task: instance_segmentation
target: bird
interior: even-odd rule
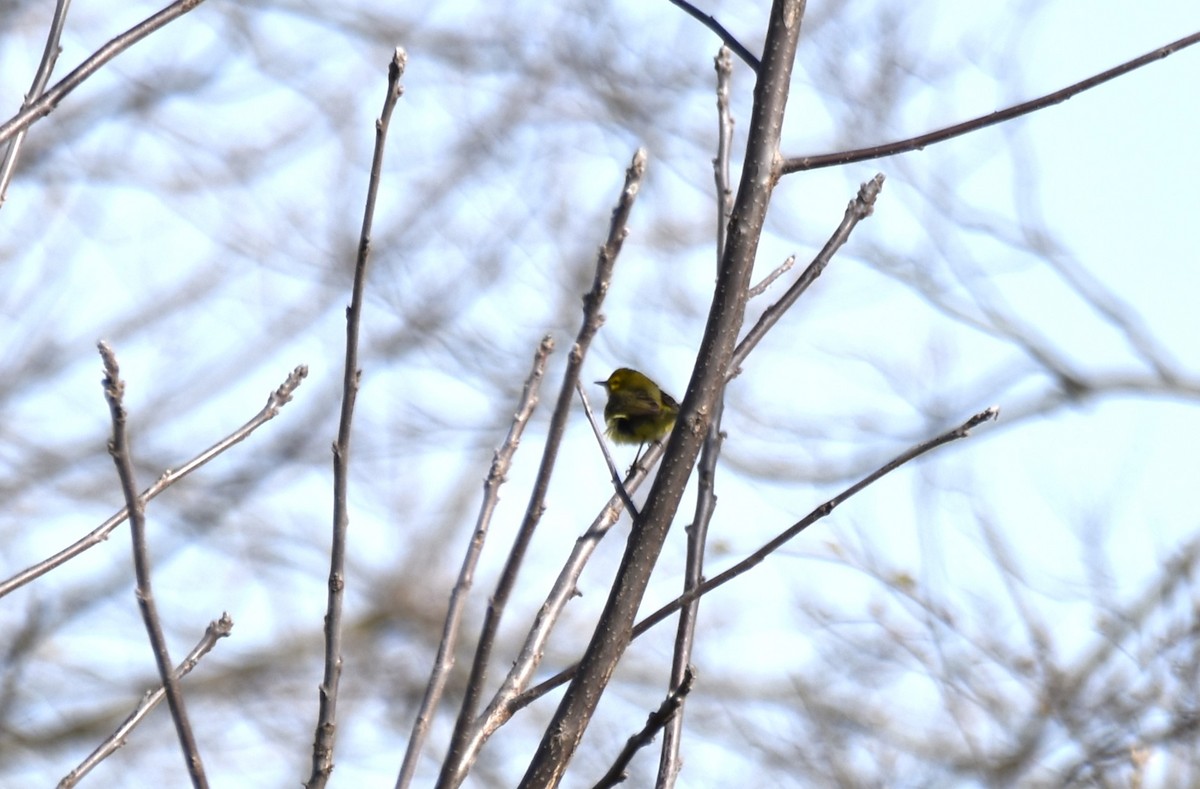
[[[607,428],[606,433],[614,442],[639,445],[635,466],[645,443],[659,441],[669,434],[674,425],[680,409],[679,403],[647,376],[634,369],[624,367],[616,369],[606,380],[594,382],[605,387],[607,394],[607,402],[604,413]]]

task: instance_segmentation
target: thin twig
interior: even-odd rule
[[[451,593],[442,636],[429,681],[418,712],[396,784],[397,789],[403,789],[411,783],[433,714],[442,695],[453,663],[463,613],[473,581],[475,571],[499,497],[499,490],[506,478],[514,455],[524,430],[537,405],[547,359],[555,345],[548,334],[540,344],[535,354],[532,370],[526,380],[520,401],[505,441],[496,453],[484,487],[484,495],[474,531],[456,583]]]
[[[1159,60],[1200,42],[1200,31],[1103,72],[1041,97],[1001,110],[912,138],[871,147],[819,155],[802,156],[790,158],[783,163],[782,172],[786,174],[864,161],[916,150],[922,150],[926,147],[1066,101],[1078,94]]]
[[[974,415],[958,426],[903,453],[824,503],[752,554],[733,566],[663,606],[642,620],[633,628],[632,637],[636,638],[664,620],[692,600],[702,596],[741,575],[763,561],[766,557],[814,523],[830,514],[836,507],[883,477],[918,457],[948,443],[967,437],[972,429],[988,421],[998,418],[1000,408],[992,406]],[[510,704],[509,715],[570,680],[579,667],[575,664],[519,695]]]
[[[30,88],[23,101],[22,109],[26,108],[35,100],[42,95],[61,51],[60,43],[70,0],[57,0],[43,53]],[[21,129],[10,142],[3,161],[0,165],[0,208],[6,199],[6,193],[15,169],[20,150],[26,135],[27,129]]]
[[[765,310],[756,323],[738,344],[727,372],[727,380],[735,377],[746,358],[771,328],[821,274],[834,255],[845,243],[858,223],[871,215],[885,179],[882,174],[877,174],[874,178],[862,184],[856,197],[849,202],[842,221],[821,250],[797,280],[783,295],[780,299]]]
[[[59,782],[58,789],[70,789],[103,760],[124,746],[130,734],[165,698],[165,689],[161,686],[146,694],[136,708],[109,737],[75,768]],[[210,622],[202,638],[172,673],[177,678],[183,678],[196,667],[201,658],[214,648],[218,640],[229,635],[234,624],[228,613],[223,613],[220,620]]]
[[[579,594],[578,583],[584,569],[600,542],[617,522],[623,503],[618,495],[613,495],[587,529],[577,540],[545,600],[539,608],[520,651],[506,677],[474,727],[464,749],[464,759],[469,762],[485,743],[511,716],[509,702],[525,688],[542,661],[550,634],[571,600]],[[646,479],[648,472],[663,454],[663,444],[655,442],[646,452],[639,463],[621,485],[628,493],[635,492]]]
[[[667,695],[658,709],[648,715],[647,721],[642,730],[630,737],[608,772],[595,785],[594,789],[606,789],[624,782],[627,778],[628,766],[636,752],[651,743],[659,730],[664,729],[668,723],[678,719],[678,714],[686,697],[694,686],[695,672],[693,667],[687,666],[679,683]]]
[[[104,391],[112,415],[113,435],[109,448],[118,472],[130,517],[134,566],[137,585],[136,595],[179,740],[193,785],[198,789],[208,786],[202,761],[187,716],[185,703],[173,667],[152,591],[150,563],[147,543],[144,504],[138,494],[126,427],[126,413],[123,406],[124,382],[120,380],[118,363],[114,352],[106,342],[100,340],[98,347],[105,368]]]
[[[392,113],[403,91],[401,80],[407,59],[405,51],[397,46],[388,68],[387,90],[380,117],[375,124],[375,143],[353,280],[351,302],[347,310],[347,330],[342,399],[338,436],[333,448],[334,496],[333,520],[325,627],[325,659],[323,679],[319,691],[319,708],[313,748],[312,770],[306,785],[309,789],[318,789],[326,784],[333,768],[333,750],[336,732],[336,705],[342,665],[342,612],[345,584],[345,555],[349,523],[348,504],[349,460],[352,420],[361,376],[358,364],[358,342],[373,220],[383,164],[384,150]]]
[[[460,784],[470,767],[467,749],[474,728],[492,651],[501,618],[517,579],[522,562],[545,507],[545,498],[574,400],[572,389],[579,376],[585,354],[603,321],[601,307],[611,281],[613,269],[627,233],[628,220],[645,174],[647,155],[645,150],[638,148],[627,170],[624,185],[611,219],[608,238],[599,251],[592,288],[585,294],[582,324],[571,350],[548,430],[547,441],[522,522],[489,603],[448,752],[437,785],[444,788]]]
[[[588,419],[608,467],[616,493],[630,514],[632,519],[636,521],[639,515],[638,510],[631,498],[623,483],[619,472],[609,449],[608,443],[604,439],[604,434],[591,408],[590,403],[580,383],[576,380],[576,388]]]
[[[706,581],[694,590],[654,612],[636,625],[633,632],[639,634],[653,626],[689,600],[703,595],[753,568],[768,556],[814,523],[828,516],[838,506],[878,480],[916,458],[945,444],[968,437],[970,431],[981,424],[998,418],[1000,409],[994,405],[968,418],[960,425],[903,453],[824,503],[750,555],[735,565]]]
[[[155,498],[166,489],[252,434],[258,428],[276,416],[282,406],[291,401],[293,392],[308,374],[308,366],[300,365],[291,372],[285,382],[272,392],[262,410],[234,432],[186,462],[176,470],[168,469],[163,472],[155,483],[141,493],[138,498],[144,504]],[[107,540],[112,531],[129,517],[129,508],[124,508],[81,539],[54,555],[28,568],[0,584],[0,598],[58,567],[89,549]]]
[[[722,25],[711,15],[705,14],[686,0],[669,0],[675,5],[703,24],[719,36],[726,46],[732,50],[757,74],[761,65],[759,59],[755,56]]]
[[[795,263],[796,256],[793,254],[788,256],[785,260],[756,285],[750,288],[749,295],[751,299],[763,294],[777,278],[791,270]]]
[[[723,45],[714,61],[714,67],[717,75],[716,86],[718,121],[718,136],[717,153],[713,161],[714,182],[717,200],[716,261],[719,266],[725,246],[727,232],[734,205],[734,199],[730,176],[734,126],[734,120],[730,107],[732,60],[729,48]]]
[[[715,488],[717,464],[723,442],[721,428],[724,409],[724,389],[714,402],[713,413],[697,467],[698,481],[693,517],[687,529],[686,553],[683,592],[690,590],[702,582],[708,531],[716,506]],[[733,119],[729,101],[732,63],[728,50],[723,46],[715,59],[718,123],[717,154],[713,161],[718,213],[717,256],[718,266],[725,252],[725,228],[727,212],[732,212],[730,151],[732,146]],[[678,622],[668,683],[669,698],[687,682],[689,687],[693,677],[690,669],[700,605],[698,598],[682,608]],[[683,731],[683,697],[681,693],[669,718],[665,721],[655,789],[672,789],[682,765],[680,754]],[[755,294],[751,288],[748,299]]]
[[[204,0],[178,0],[165,8],[112,39],[61,80],[43,95],[0,126],[0,142],[5,142],[37,120],[49,114],[71,92],[113,58],[147,36],[197,7]]]

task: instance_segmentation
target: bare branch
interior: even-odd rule
[[[585,413],[606,462],[616,493],[634,520],[638,517],[638,509],[632,500],[622,481],[608,444],[604,439],[604,432],[600,427],[581,384],[577,380],[576,388],[585,411]],[[650,464],[642,464],[648,468]]]
[[[438,781],[439,787],[454,786],[462,781],[470,767],[466,752],[486,679],[487,669],[500,620],[517,578],[524,557],[544,508],[544,501],[574,398],[572,388],[578,379],[584,356],[604,319],[600,310],[610,284],[614,267],[626,236],[628,219],[644,178],[647,156],[645,149],[637,149],[627,170],[623,189],[613,213],[606,243],[600,248],[592,287],[584,297],[583,321],[571,351],[550,424],[546,446],[525,514],[488,607],[450,747]]]
[[[1108,70],[1041,97],[961,123],[905,140],[859,149],[828,154],[793,157],[784,162],[782,172],[786,174],[864,161],[917,150],[993,125],[1064,102],[1078,94],[1159,60],[1200,42],[1200,31]]]
[[[856,198],[849,202],[842,221],[821,250],[797,280],[778,301],[764,311],[757,322],[736,347],[726,378],[731,379],[737,375],[740,367],[750,353],[770,329],[822,273],[834,255],[848,239],[850,234],[860,221],[871,215],[884,181],[883,174],[877,174],[873,179],[862,184]]]
[[[276,416],[282,406],[291,401],[293,392],[308,374],[308,366],[300,365],[295,368],[285,381],[268,398],[267,403],[260,412],[231,434],[194,457],[175,470],[166,469],[157,481],[138,496],[143,505],[156,497],[173,484],[248,437],[261,426]],[[28,568],[0,584],[0,598],[58,567],[89,549],[107,540],[112,531],[129,517],[128,506],[111,517],[86,536],[53,556]]]
[[[188,720],[184,700],[172,664],[153,595],[145,525],[144,502],[138,495],[126,427],[126,414],[123,406],[124,384],[119,377],[119,367],[114,351],[102,340],[98,346],[105,367],[104,389],[112,416],[113,436],[109,448],[118,472],[130,517],[134,564],[137,586],[136,595],[183,753],[193,785],[199,789],[208,785],[202,761]]]
[[[524,643],[507,676],[473,729],[464,751],[464,761],[469,762],[492,734],[511,717],[512,708],[510,702],[524,689],[541,662],[551,632],[570,602],[577,594],[579,578],[595,550],[619,518],[621,499],[614,494],[587,529],[577,540],[545,600],[538,609]],[[640,462],[620,485],[629,493],[635,492],[645,480],[649,470],[661,457],[663,449],[662,443],[655,443],[644,454]]]
[[[816,522],[831,514],[834,509],[845,501],[888,474],[920,456],[947,443],[966,438],[974,428],[985,422],[997,419],[999,415],[999,407],[992,406],[974,415],[957,427],[908,450],[823,504],[737,564],[701,584],[693,591],[681,596],[644,619],[633,630],[638,635],[653,626],[690,600],[703,595],[751,569],[779,548]]]
[[[957,427],[908,450],[819,506],[803,519],[799,521],[740,562],[665,605],[638,623],[632,630],[632,637],[636,638],[664,620],[689,602],[738,577],[760,563],[769,555],[814,523],[830,514],[837,506],[883,477],[914,459],[945,444],[967,437],[972,429],[988,421],[998,418],[1000,408],[992,406],[974,415]],[[509,715],[571,679],[580,667],[576,664],[523,693],[511,702]]]
[[[43,53],[30,88],[22,104],[22,110],[28,108],[31,103],[42,95],[61,50],[61,38],[69,5],[69,0],[57,0]],[[0,208],[4,203],[8,186],[12,178],[27,129],[22,129],[10,140],[3,162],[0,166]]]
[[[675,5],[716,33],[729,49],[733,50],[757,74],[761,66],[760,61],[743,45],[719,22],[711,15],[705,14],[686,0],[669,0]]]
[[[7,141],[39,119],[49,114],[71,92],[109,61],[145,37],[197,7],[204,0],[178,0],[157,13],[149,17],[107,43],[38,99],[0,126],[0,142]]]
[[[325,663],[323,679],[319,691],[319,710],[313,749],[312,770],[306,785],[309,789],[317,789],[325,785],[333,768],[333,750],[336,732],[336,706],[342,663],[342,611],[345,583],[346,540],[349,526],[348,501],[348,482],[351,429],[361,374],[358,364],[358,342],[372,227],[390,118],[403,90],[401,81],[407,58],[405,51],[397,46],[389,64],[387,89],[380,117],[375,123],[376,137],[353,281],[351,302],[347,310],[347,333],[341,410],[338,436],[333,448],[334,494],[333,528],[325,626]]]
[[[690,692],[694,684],[695,674],[694,668],[690,666],[685,669],[679,684],[669,692],[658,709],[650,713],[643,729],[631,736],[608,772],[595,785],[595,789],[601,789],[618,785],[626,780],[628,766],[637,751],[651,743],[659,731],[678,718],[678,713],[686,697]]]
[[[82,762],[60,781],[57,789],[68,789],[75,786],[80,780],[102,761],[124,746],[130,734],[161,702],[167,693],[162,686],[147,693],[134,711],[119,725],[115,731]],[[197,666],[201,658],[214,648],[218,640],[230,635],[233,625],[232,619],[228,613],[223,613],[220,619],[209,623],[205,633],[193,649],[175,669],[173,674],[177,679],[185,676]]]
[[[774,269],[756,285],[751,288],[749,292],[749,297],[754,298],[763,294],[773,283],[779,277],[791,270],[794,266],[796,258],[794,254],[788,256],[781,264]]]
[[[695,509],[688,527],[683,591],[686,592],[702,582],[708,531],[716,506],[715,484],[717,465],[722,445],[722,422],[724,411],[724,389],[717,396],[698,466],[698,482]],[[713,161],[718,213],[718,229],[716,243],[718,265],[725,254],[726,225],[733,210],[731,182],[730,153],[732,145],[733,119],[729,101],[732,64],[728,49],[723,47],[715,59],[718,124],[717,154]],[[668,685],[670,698],[693,678],[690,666],[699,611],[699,600],[694,600],[682,609],[677,626]],[[680,755],[683,727],[683,693],[665,723],[655,789],[672,789],[682,764]],[[751,289],[746,298],[752,298],[755,291]]]
[[[734,122],[730,106],[730,96],[732,77],[732,60],[728,47],[722,47],[714,60],[714,68],[716,72],[716,89],[718,120],[718,138],[717,153],[713,161],[714,180],[718,207],[716,242],[716,261],[719,266],[726,244],[726,235],[734,204],[731,173],[731,153],[733,144]]]
[[[396,784],[397,789],[402,789],[411,783],[433,714],[443,693],[454,658],[463,613],[476,568],[499,497],[499,490],[505,479],[525,428],[539,400],[538,394],[545,372],[546,361],[554,346],[552,338],[546,335],[535,353],[533,367],[527,379],[507,437],[495,456],[484,486],[484,495],[474,531],[455,586],[451,593],[448,609],[431,676],[419,709]]]

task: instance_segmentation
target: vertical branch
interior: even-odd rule
[[[555,347],[552,338],[546,335],[535,353],[533,368],[526,380],[522,396],[505,441],[496,453],[484,487],[485,491],[474,531],[455,586],[451,594],[441,639],[429,681],[417,715],[396,784],[397,789],[403,789],[411,783],[420,753],[427,735],[432,715],[440,700],[451,668],[468,594],[473,584],[474,574],[499,497],[499,490],[507,475],[524,430],[536,407],[548,357]]]
[[[668,687],[669,696],[678,700],[666,713],[656,786],[665,789],[674,786],[681,765],[679,749],[682,737],[684,694],[679,692],[685,680],[693,676],[689,668],[700,601],[698,597],[682,608],[678,623]],[[716,400],[698,468],[699,483],[694,514],[687,531],[687,539],[684,594],[703,582],[703,568],[708,529],[716,505],[715,484],[716,467],[722,444],[721,424],[724,402],[724,389]],[[734,205],[730,183],[730,151],[732,143],[733,121],[729,103],[732,62],[731,50],[723,46],[714,61],[717,78],[718,139],[717,154],[713,161],[718,214],[717,253],[719,262],[724,253],[726,226]]]
[[[145,525],[145,502],[137,493],[137,486],[130,453],[126,425],[126,413],[123,405],[124,383],[119,377],[119,367],[114,351],[102,340],[98,345],[105,369],[104,388],[113,423],[113,436],[109,448],[119,475],[129,515],[137,589],[136,594],[170,710],[192,782],[195,787],[208,787],[202,761],[188,720],[178,677],[174,672],[152,591]]]
[[[583,321],[569,355],[563,381],[550,422],[546,446],[524,517],[488,607],[449,750],[438,781],[438,787],[456,786],[461,783],[470,767],[468,746],[481,700],[489,661],[501,618],[516,581],[524,557],[545,507],[544,501],[573,402],[573,388],[578,378],[585,354],[604,319],[600,310],[611,280],[616,261],[628,233],[627,224],[644,176],[647,160],[646,150],[638,148],[626,173],[623,190],[612,215],[608,238],[599,251],[592,288],[584,296]]]
[[[772,6],[756,88],[744,166],[706,327],[689,387],[647,502],[633,530],[607,602],[579,668],[547,728],[520,786],[524,789],[556,786],[561,780],[619,660],[630,642],[633,622],[703,442],[716,403],[725,383],[725,376],[743,320],[755,255],[780,165],[779,142],[805,0],[776,0]]]
[[[713,62],[717,74],[716,89],[718,116],[718,139],[717,154],[713,161],[714,179],[718,207],[716,245],[717,261],[718,265],[725,250],[727,229],[733,210],[734,197],[731,186],[730,165],[734,122],[730,108],[730,97],[732,62],[730,50],[722,46]]]
[[[403,90],[401,81],[407,57],[403,48],[397,47],[389,64],[387,92],[380,117],[376,122],[376,139],[353,281],[351,302],[347,310],[347,333],[342,402],[338,435],[333,451],[334,493],[333,529],[325,631],[325,663],[323,680],[319,690],[319,709],[313,750],[312,771],[306,785],[310,789],[325,786],[333,767],[333,750],[336,732],[336,703],[342,664],[342,611],[345,583],[344,575],[346,544],[349,523],[347,498],[349,457],[352,418],[361,376],[358,364],[358,342],[371,232],[387,134],[392,113]]]
[[[61,39],[70,0],[57,0],[42,57],[29,90],[21,108],[26,109],[31,103],[42,95],[61,51]],[[6,195],[27,130],[22,128],[10,141],[3,160],[0,164],[0,207],[4,203]]]

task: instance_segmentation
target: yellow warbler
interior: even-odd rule
[[[618,443],[641,444],[660,440],[670,432],[675,423],[679,410],[679,404],[648,377],[634,369],[620,368],[612,373],[607,380],[595,382],[606,387],[608,398],[604,413],[608,436]]]

